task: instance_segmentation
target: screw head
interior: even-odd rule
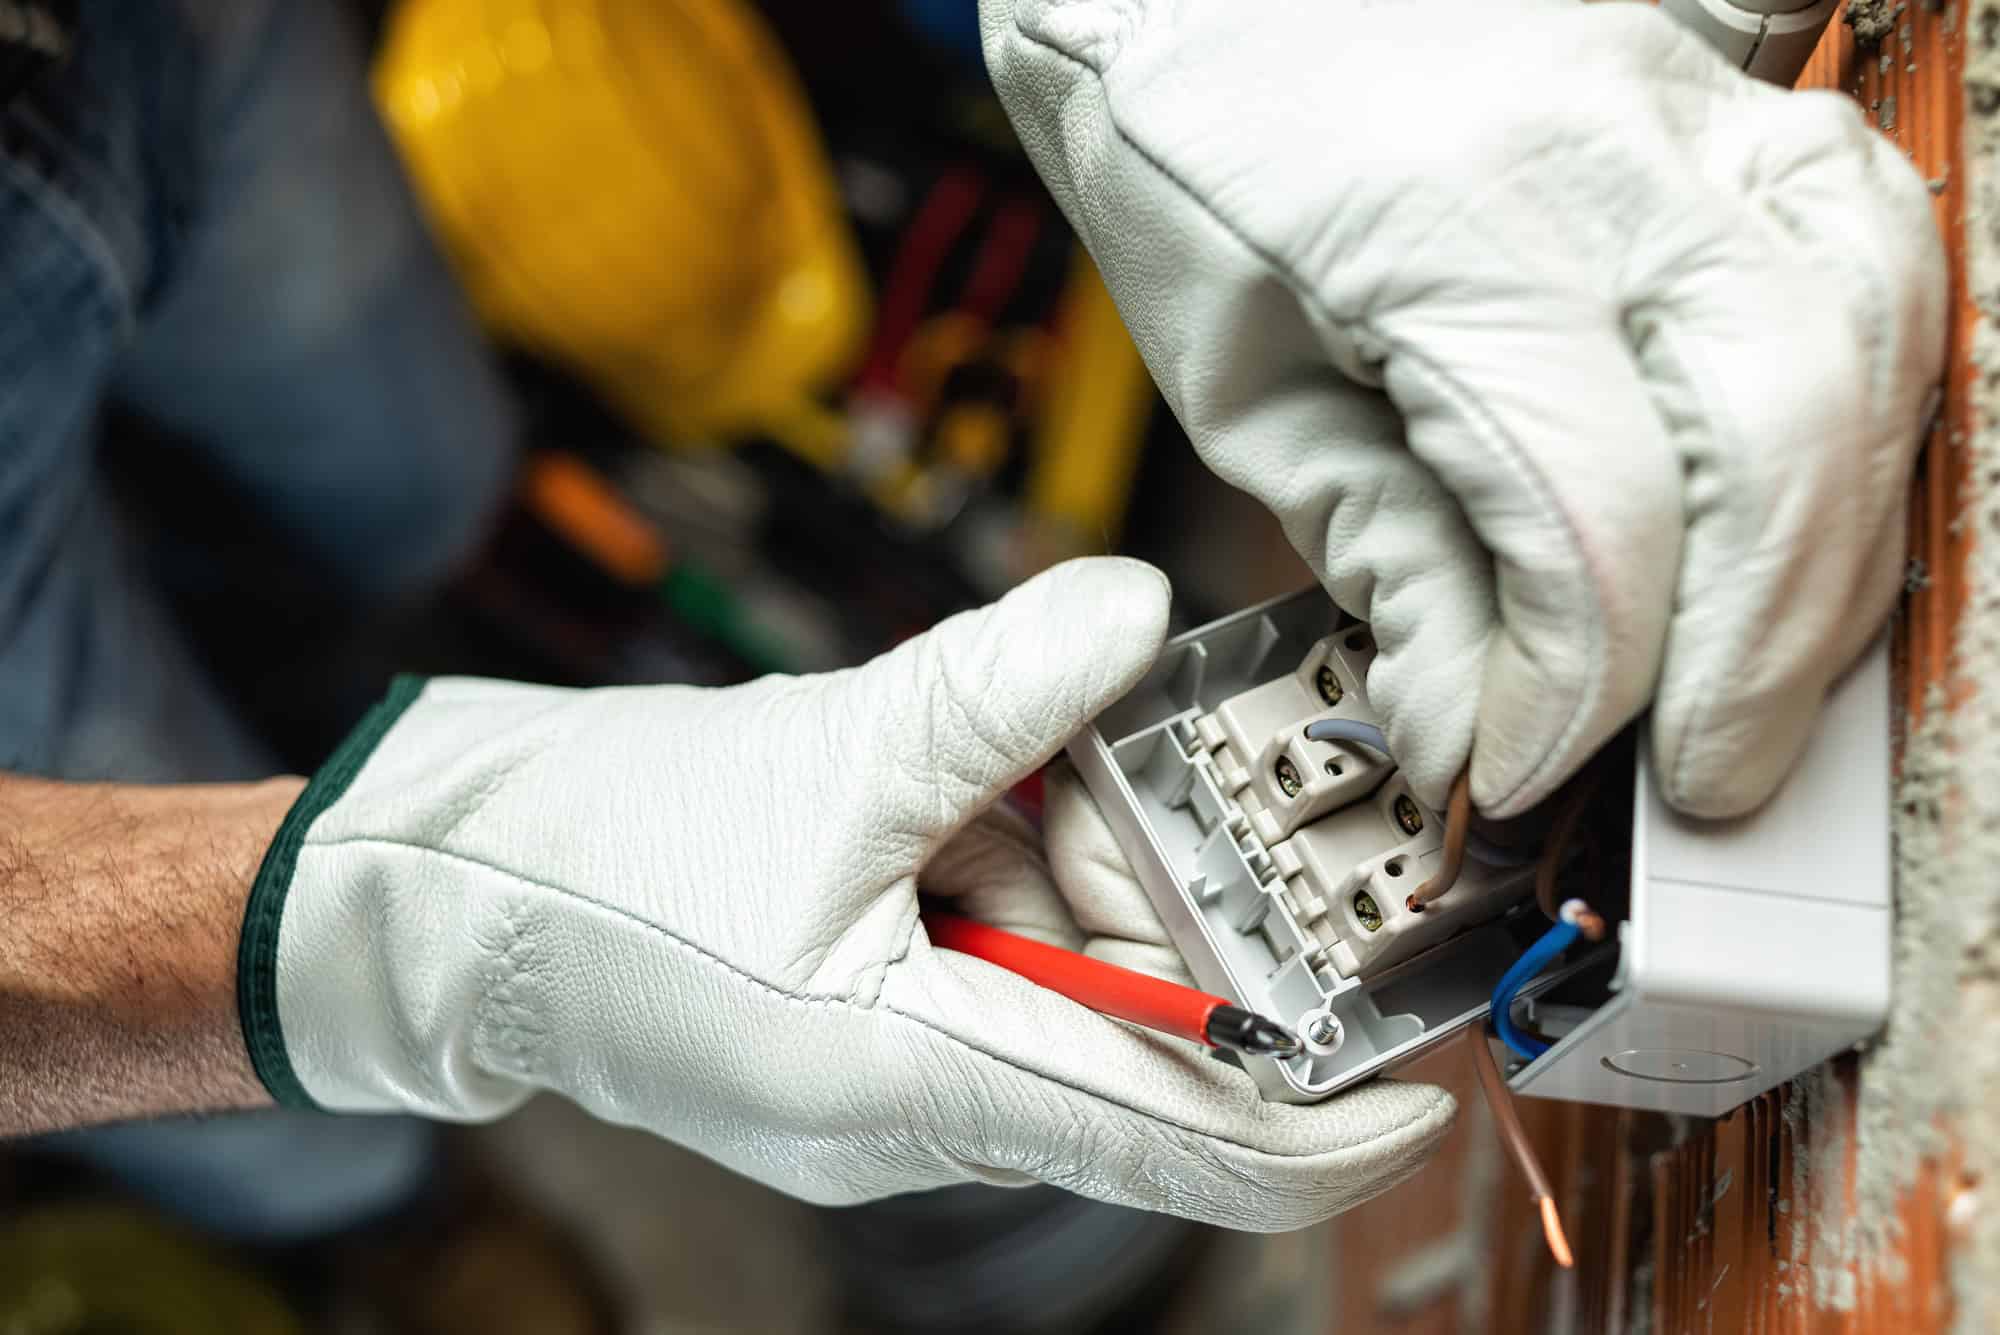
[[[1413,836],[1421,832],[1424,826],[1423,816],[1415,801],[1407,794],[1399,794],[1394,800],[1392,807],[1394,817],[1398,825],[1406,835]]]
[[[1274,773],[1279,786],[1286,797],[1295,797],[1302,791],[1304,784],[1298,769],[1289,757],[1280,756],[1274,766]]]
[[[1329,665],[1321,664],[1315,675],[1315,682],[1318,692],[1326,704],[1330,706],[1339,704],[1344,695],[1344,689]]]
[[[1344,1042],[1344,1029],[1340,1021],[1330,1014],[1322,1012],[1310,1018],[1303,1030],[1303,1036],[1314,1046],[1332,1051],[1342,1046]]]
[[[1352,904],[1357,920],[1368,933],[1377,931],[1383,926],[1383,918],[1378,904],[1366,890],[1355,893]]]

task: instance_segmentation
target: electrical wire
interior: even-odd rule
[[[1562,1226],[1552,1187],[1521,1122],[1511,1094],[1493,1056],[1487,1026],[1475,1025],[1468,1029],[1473,1051],[1473,1063],[1498,1133],[1526,1179],[1533,1200],[1537,1203],[1545,1237],[1552,1254],[1562,1268],[1573,1268],[1574,1260]]]
[[[1456,884],[1468,855],[1483,865],[1505,869],[1536,866],[1536,896],[1539,902],[1545,880],[1551,892],[1591,794],[1584,790],[1572,798],[1556,822],[1556,834],[1541,851],[1518,851],[1498,845],[1472,831],[1472,774],[1469,770],[1459,774],[1444,812],[1444,863],[1435,875],[1417,887],[1406,903],[1413,913],[1422,913],[1425,904],[1439,898]],[[1369,747],[1394,761],[1386,736],[1377,725],[1357,719],[1319,719],[1305,726],[1307,741],[1339,741]]]
[[[1451,788],[1446,812],[1442,863],[1438,871],[1408,896],[1405,906],[1412,912],[1422,912],[1427,904],[1441,897],[1455,885],[1462,871],[1470,833],[1471,808],[1468,769],[1460,774]],[[1307,726],[1303,735],[1309,740],[1360,744],[1375,750],[1394,762],[1385,734],[1375,725],[1354,719],[1333,718],[1319,720]]]
[[[1380,727],[1360,720],[1341,718],[1330,718],[1316,721],[1305,728],[1304,736],[1310,740],[1359,744],[1371,748],[1394,762],[1386,736]]]
[[[1438,871],[1407,897],[1406,906],[1411,912],[1422,912],[1425,906],[1446,894],[1458,881],[1468,851],[1482,864],[1502,868],[1527,866],[1534,858],[1507,853],[1473,834],[1470,827],[1469,769],[1461,773],[1450,791],[1446,813],[1443,851],[1445,857]],[[1378,726],[1359,720],[1336,718],[1315,721],[1303,731],[1308,740],[1357,744],[1374,749],[1393,762],[1386,736]]]
[[[1471,816],[1468,766],[1454,781],[1448,799],[1443,844],[1443,860],[1437,872],[1414,890],[1405,902],[1411,912],[1422,912],[1425,906],[1449,892],[1459,879],[1464,863]]]
[[[1002,207],[976,257],[958,305],[985,329],[994,326],[1019,287],[1042,229],[1041,211],[1029,201],[1016,199]]]
[[[1520,1031],[1511,1018],[1512,1005],[1520,989],[1535,978],[1584,933],[1578,920],[1588,911],[1581,902],[1573,900],[1564,906],[1561,917],[1507,971],[1496,985],[1491,998],[1492,1024],[1505,1046],[1526,1060],[1533,1060],[1548,1050],[1549,1045]]]
[[[949,170],[936,181],[907,228],[884,282],[872,347],[858,380],[865,387],[882,391],[893,388],[901,351],[920,323],[940,268],[974,215],[986,190],[984,180],[967,168]]]
[[[1309,740],[1358,744],[1377,751],[1394,762],[1385,734],[1378,726],[1361,720],[1335,718],[1318,720],[1304,729],[1304,736]],[[1469,828],[1469,811],[1463,840],[1466,855],[1486,866],[1502,869],[1515,869],[1536,864],[1540,856],[1539,851],[1519,851],[1503,848],[1485,839]],[[1424,899],[1434,899],[1450,887],[1446,885]],[[1447,810],[1447,840],[1450,835],[1450,814]]]

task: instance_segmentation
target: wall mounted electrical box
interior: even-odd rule
[[[1485,1017],[1495,983],[1548,924],[1533,900],[1534,856],[1487,838],[1450,891],[1419,911],[1407,901],[1443,860],[1444,815],[1415,797],[1387,754],[1359,740],[1311,740],[1305,728],[1327,718],[1375,725],[1366,687],[1374,647],[1367,630],[1312,590],[1249,609],[1172,639],[1149,676],[1070,744],[1070,753],[1178,948],[1203,987],[1300,1029],[1308,1049],[1292,1059],[1245,1058],[1266,1098],[1308,1103],[1383,1072]],[[1667,809],[1650,780],[1643,743],[1606,754],[1611,776],[1591,819],[1599,852],[1566,873],[1615,926],[1615,940],[1574,952],[1523,992],[1520,1013],[1554,1041],[1550,1050],[1511,1075],[1519,1093],[1714,1116],[1875,1032],[1886,1013],[1889,972],[1889,692],[1886,645],[1878,645],[1835,691],[1801,765],[1769,804],[1735,822],[1694,822]]]

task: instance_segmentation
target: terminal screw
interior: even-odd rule
[[[1324,702],[1330,707],[1339,704],[1344,694],[1344,689],[1329,665],[1321,664],[1315,676],[1315,684]]]
[[[1401,794],[1396,797],[1392,805],[1393,814],[1398,825],[1407,836],[1414,836],[1422,831],[1424,824],[1422,814],[1414,800],[1407,794]]]
[[[1286,797],[1296,797],[1303,789],[1303,780],[1298,770],[1289,757],[1280,756],[1276,761],[1274,771],[1279,787]]]
[[[1355,893],[1352,904],[1357,919],[1366,931],[1375,932],[1382,927],[1383,921],[1379,906],[1366,890]]]

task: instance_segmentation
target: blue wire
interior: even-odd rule
[[[1519,990],[1538,975],[1579,937],[1580,929],[1573,924],[1559,921],[1531,946],[1503,976],[1492,993],[1491,1016],[1495,1030],[1507,1047],[1523,1058],[1532,1061],[1546,1051],[1548,1046],[1524,1034],[1514,1026],[1511,1015],[1512,1005]]]

